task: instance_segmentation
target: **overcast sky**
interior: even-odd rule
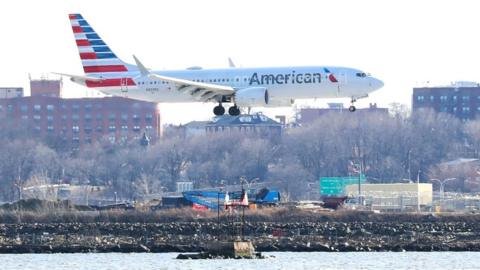
[[[458,80],[480,81],[479,63],[480,57],[480,1],[434,1],[337,0],[319,1],[252,1],[248,0],[236,1],[186,0],[164,1],[140,0],[131,1],[67,0],[16,0],[0,2],[1,47],[0,86],[22,86],[28,89],[28,74],[37,77],[52,71],[77,74],[83,74],[67,13],[81,13],[116,54],[128,62],[132,62],[131,54],[135,54],[151,69],[179,69],[194,66],[209,68],[228,67],[227,57],[231,57],[237,64],[246,67],[310,65],[329,65],[359,68],[383,80],[385,87],[357,105],[361,107],[373,101],[385,107],[393,101],[410,105],[412,88],[428,81],[432,84],[443,84]],[[165,122],[185,122],[191,120],[204,120],[212,115],[213,104],[201,105],[175,105],[161,106]],[[85,89],[65,80],[64,91],[71,97],[85,95]],[[321,101],[300,102],[301,106],[323,106]],[[290,113],[292,110],[275,110],[261,109],[271,115],[281,112]],[[349,103],[346,99],[339,102]]]

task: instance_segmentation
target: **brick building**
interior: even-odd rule
[[[57,97],[61,98],[62,96],[63,86],[63,82],[60,78],[60,80],[35,79],[30,79],[30,82],[31,96],[40,96]]]
[[[442,112],[451,114],[465,121],[470,119],[474,119],[480,116],[480,84],[468,82],[456,82],[449,86],[427,87],[413,88],[412,105],[413,113],[427,109],[432,109],[437,112]]]
[[[83,144],[101,140],[107,140],[113,143],[141,139],[145,132],[152,142],[156,140],[161,136],[160,112],[156,103],[140,101],[118,97],[63,99],[55,97],[39,96],[6,99],[0,99],[0,124],[28,128],[37,135],[43,138],[50,136],[58,138],[69,144],[81,146]]]
[[[0,87],[0,99],[10,98],[23,97],[24,95],[24,89],[20,87]]]
[[[236,116],[225,115],[216,117],[211,121],[193,121],[183,126],[182,127],[185,136],[205,135],[217,133],[230,133],[249,134],[256,135],[261,137],[278,138],[282,135],[283,129],[283,125],[272,119],[262,114],[258,113],[256,114],[248,115],[244,114]]]

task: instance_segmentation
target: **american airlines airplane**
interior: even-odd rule
[[[198,67],[189,68],[185,70],[155,71],[148,70],[134,55],[135,65],[129,64],[121,60],[100,37],[80,14],[70,14],[69,17],[82,63],[85,75],[81,76],[59,73],[60,75],[67,76],[74,82],[110,95],[124,96],[135,99],[164,103],[199,102],[214,102],[218,104],[213,111],[216,116],[226,114],[222,103],[232,103],[228,110],[229,115],[239,115],[241,107],[245,108],[258,107],[283,107],[292,105],[296,99],[334,98],[351,98],[350,111],[355,111],[354,102],[383,86],[383,82],[358,69],[326,66],[292,67],[249,68],[236,68],[230,59],[230,68],[224,69],[202,69]]]

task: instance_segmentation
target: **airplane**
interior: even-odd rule
[[[217,116],[226,114],[222,103],[232,103],[228,110],[229,115],[240,115],[240,108],[263,107],[282,107],[291,106],[296,99],[339,98],[350,98],[351,104],[349,111],[356,111],[354,104],[358,99],[368,97],[368,94],[379,89],[384,85],[382,81],[358,69],[344,67],[324,66],[245,68],[236,67],[230,59],[228,69],[203,69],[199,67],[194,67],[183,70],[172,70],[152,71],[144,66],[137,57],[133,56],[136,65],[129,64],[121,60],[99,36],[81,14],[69,14],[69,18],[79,52],[85,75],[57,74],[69,77],[71,81],[90,88],[94,88],[105,94],[161,103],[206,102],[213,102],[219,104],[213,108],[213,113]]]

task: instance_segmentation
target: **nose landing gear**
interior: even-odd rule
[[[355,112],[356,110],[356,106],[355,108],[354,104],[356,101],[356,99],[354,98],[352,98],[351,103],[351,105],[348,110],[351,112]]]

